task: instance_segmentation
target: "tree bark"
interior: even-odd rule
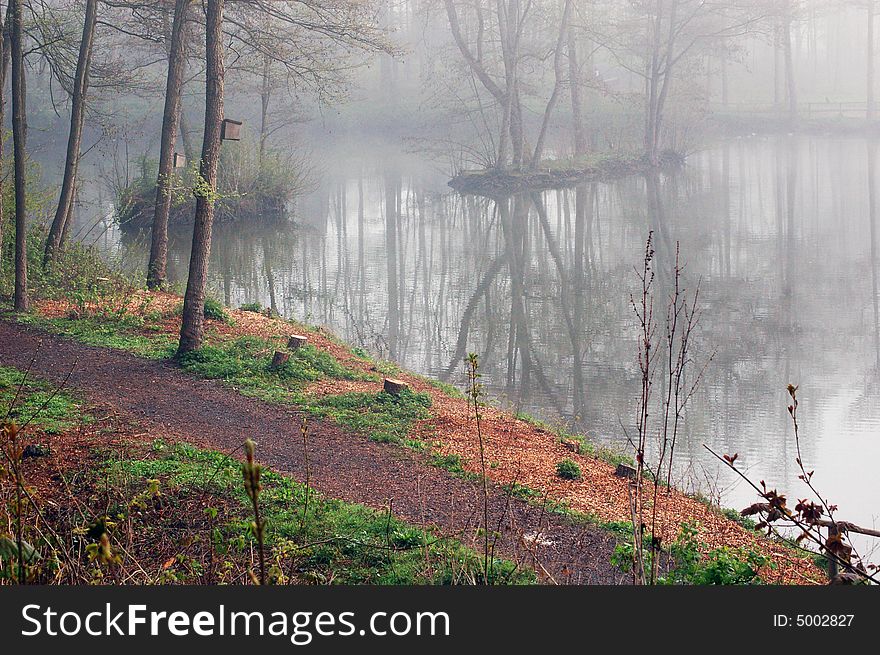
[[[217,173],[221,144],[221,125],[223,117],[224,85],[224,60],[222,24],[224,0],[207,0],[206,9],[206,109],[199,184],[196,190],[196,211],[188,278],[185,296],[178,356],[201,348],[204,338],[204,303],[212,236]]]
[[[385,392],[395,396],[399,396],[405,391],[409,389],[409,385],[406,383],[400,380],[389,378],[383,380],[383,389]]]
[[[583,101],[581,93],[581,84],[580,65],[577,52],[576,35],[574,29],[570,29],[568,37],[568,54],[570,89],[574,143],[574,153],[577,158],[587,152],[587,140],[584,132],[583,117]]]
[[[5,125],[5,115],[6,97],[5,92],[10,54],[10,45],[9,30],[11,19],[11,3],[8,3],[5,16],[0,19],[0,126]],[[0,260],[2,260],[3,240],[3,226],[5,219],[2,202],[0,202]],[[4,155],[3,139],[0,137],[0,163],[2,163]],[[2,200],[4,176],[0,170],[0,198]]]
[[[65,165],[59,199],[54,218],[50,228],[45,247],[43,258],[44,267],[52,263],[63,246],[63,239],[67,232],[67,225],[71,218],[72,208],[81,149],[82,135],[84,122],[85,102],[89,81],[89,75],[97,17],[97,0],[87,0],[82,34],[75,73],[74,84],[71,95],[71,111],[70,126]]]
[[[262,73],[261,96],[261,115],[259,145],[259,162],[262,167],[264,161],[266,144],[268,136],[268,119],[269,105],[271,97],[271,61],[268,56],[264,56]]]
[[[12,83],[12,117],[14,152],[15,227],[15,275],[14,310],[20,312],[26,312],[29,308],[29,301],[27,284],[26,215],[27,210],[26,183],[26,91],[24,81],[24,73],[22,39],[22,7],[21,0],[10,0],[10,8],[12,12],[11,41]]]
[[[181,93],[186,54],[186,17],[191,0],[176,0],[174,10],[168,58],[168,67],[155,203],[151,240],[151,248],[147,274],[147,286],[151,289],[161,289],[167,282],[168,225],[171,205],[171,184],[174,173],[174,150],[181,117]]]

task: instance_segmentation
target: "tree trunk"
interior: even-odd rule
[[[395,396],[399,396],[405,391],[409,389],[409,385],[406,383],[400,380],[389,378],[383,380],[383,390],[387,393]]]
[[[11,43],[12,79],[12,117],[14,152],[15,224],[15,278],[14,305],[15,311],[26,312],[29,308],[29,302],[27,285],[26,214],[27,210],[26,183],[26,91],[24,81],[24,73],[22,39],[22,9],[21,0],[10,0],[10,8],[12,12]]]
[[[0,21],[0,127],[5,126],[5,115],[6,97],[5,92],[10,53],[10,45],[9,30],[11,19],[11,2],[7,7],[6,14]],[[3,238],[3,226],[5,219],[2,200],[0,201],[0,259],[2,262]],[[3,139],[0,137],[0,164],[2,164],[4,155]],[[3,186],[4,176],[0,170],[0,200],[3,196]]]
[[[259,146],[259,162],[261,167],[264,159],[266,144],[268,136],[268,112],[271,95],[271,61],[268,56],[264,56],[262,75],[261,96],[261,116]]]
[[[576,36],[574,29],[570,29],[568,37],[568,49],[569,71],[570,89],[574,142],[574,155],[578,157],[585,154],[587,150],[587,144],[583,122],[583,101],[581,93],[581,85],[580,66],[577,53]]]
[[[84,120],[85,102],[88,87],[90,67],[97,17],[97,0],[87,0],[83,28],[71,98],[71,109],[70,126],[65,165],[60,195],[54,218],[50,228],[45,247],[43,258],[44,267],[52,263],[63,246],[63,239],[67,232],[67,225],[71,218],[81,146]]]
[[[187,161],[195,161],[197,156],[195,143],[193,143],[192,134],[187,116],[186,109],[183,102],[184,89],[182,86],[181,93],[181,102],[179,116],[179,131],[183,145],[184,154]]]
[[[221,145],[221,126],[223,115],[224,83],[224,61],[222,25],[224,0],[207,0],[206,9],[206,109],[200,173],[201,179],[197,193],[195,220],[187,286],[185,295],[178,356],[202,347],[204,337],[204,302],[211,245],[217,172]]]
[[[191,0],[176,0],[175,3],[168,57],[168,69],[155,203],[151,240],[151,248],[147,274],[147,286],[151,289],[161,289],[167,282],[168,225],[171,205],[171,184],[174,173],[174,152],[181,115],[181,93],[186,53],[186,23],[187,13]]]
[[[307,344],[307,336],[301,335],[290,335],[289,337],[287,346],[288,350],[293,351],[297,350]]]
[[[727,110],[729,103],[729,93],[728,70],[727,55],[722,53],[721,60],[721,103],[723,108]]]

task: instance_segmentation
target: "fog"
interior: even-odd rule
[[[766,0],[622,2],[618,0],[444,0],[271,2],[227,2],[223,36],[225,87],[223,116],[243,123],[241,140],[223,142],[219,175],[232,191],[216,217],[207,281],[209,294],[231,306],[259,302],[287,317],[326,326],[350,343],[411,370],[464,386],[466,353],[479,353],[492,402],[624,450],[632,450],[640,397],[639,326],[633,307],[647,237],[653,237],[660,339],[679,248],[684,287],[700,291],[701,317],[692,341],[687,382],[696,388],[683,416],[672,480],[679,486],[738,509],[756,501],[755,491],[702,447],[733,455],[749,477],[803,498],[786,386],[799,385],[801,454],[815,484],[849,521],[875,528],[878,516],[880,328],[877,240],[877,20],[874,0]],[[100,5],[70,238],[99,248],[108,259],[143,277],[150,257],[152,206],[145,213],[124,194],[144,179],[156,185],[174,2]],[[32,210],[30,220],[51,222],[56,210],[52,189],[62,180],[70,122],[70,91],[84,15],[82,1],[31,1],[27,15],[28,149],[49,199]],[[194,2],[189,23],[176,152],[197,163],[205,124],[205,12]],[[192,246],[192,209],[185,200],[168,225],[167,280],[181,289],[186,285]],[[254,168],[278,190],[266,203],[248,204],[260,192],[249,176]],[[652,415],[666,385],[659,373]],[[654,457],[659,447],[652,431],[647,448]]]

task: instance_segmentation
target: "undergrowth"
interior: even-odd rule
[[[79,404],[67,394],[55,391],[49,384],[31,377],[26,378],[24,373],[13,368],[0,366],[0,419],[14,421],[20,425],[28,424],[32,430],[41,430],[49,434],[57,434],[72,427],[81,421],[87,421],[88,417],[82,415]]]

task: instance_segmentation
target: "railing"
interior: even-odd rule
[[[863,101],[845,102],[815,102],[797,103],[798,116],[802,118],[830,118],[835,117],[864,118],[867,112],[867,102]],[[711,103],[710,107],[713,113],[724,114],[764,116],[786,116],[790,110],[786,104],[763,104],[730,102],[725,104],[719,103]],[[876,108],[880,116],[880,102]]]

